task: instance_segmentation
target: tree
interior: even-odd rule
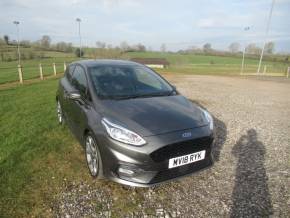
[[[78,57],[83,57],[84,55],[84,51],[82,50],[79,49],[81,48],[77,48],[75,51],[75,55]],[[81,51],[81,52],[80,53],[80,51]]]
[[[135,45],[130,47],[130,50],[133,51],[146,51],[146,48],[143,44],[139,43]]]
[[[130,49],[130,47],[126,41],[122,41],[124,42],[121,42],[120,47],[122,51],[126,51]]]
[[[236,42],[234,42],[230,44],[229,48],[230,52],[235,53],[237,53],[240,49],[240,44]]]
[[[146,51],[146,49],[145,45],[144,45],[140,43],[139,42],[136,46],[138,51]]]
[[[29,40],[22,40],[21,42],[20,40],[20,45],[21,45],[25,47],[30,47],[31,43]]]
[[[73,51],[72,44],[73,43],[59,42],[55,45],[55,49],[59,51],[66,52],[71,52]]]
[[[4,35],[4,39],[6,44],[8,45],[9,43],[9,36],[8,35]]]
[[[73,52],[73,47],[72,43],[66,43],[66,48],[65,52],[69,52],[67,53]]]
[[[163,43],[160,48],[160,49],[162,52],[166,52],[166,45],[167,44]]]
[[[246,46],[246,52],[250,54],[255,54],[257,55],[261,53],[261,48],[256,45],[255,43],[252,43]]]
[[[50,48],[51,40],[50,36],[46,35],[42,36],[42,37],[40,41],[41,47],[46,48],[46,49]]]
[[[96,44],[97,48],[101,48],[102,49],[106,48],[106,43],[105,42],[97,41]]]
[[[203,50],[204,52],[208,52],[212,50],[211,44],[209,43],[207,43],[203,45]]]
[[[265,53],[269,54],[273,54],[275,46],[274,42],[271,41],[265,44]]]

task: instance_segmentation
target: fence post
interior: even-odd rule
[[[18,65],[18,68],[19,80],[20,83],[23,84],[23,76],[22,67],[19,63]]]
[[[263,74],[266,74],[267,66],[268,65],[264,65]]]
[[[287,78],[289,78],[290,71],[290,67],[288,67],[287,72]]]
[[[40,79],[43,80],[43,71],[41,63],[39,63]]]
[[[66,62],[64,62],[64,73],[66,70]]]
[[[56,66],[54,62],[53,65],[54,76],[56,76]]]

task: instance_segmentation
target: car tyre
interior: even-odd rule
[[[102,162],[100,152],[96,141],[94,137],[91,133],[88,133],[85,137],[85,153],[87,165],[90,173],[92,177],[99,179],[103,177],[102,170]]]

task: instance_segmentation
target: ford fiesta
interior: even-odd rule
[[[105,177],[122,184],[134,186],[148,186],[186,175],[211,166],[213,162],[211,153],[214,137],[214,126],[212,116],[205,110],[189,101],[164,79],[148,67],[134,62],[110,60],[87,60],[72,63],[67,67],[64,77],[60,80],[56,98],[58,120],[60,124],[66,123],[76,137],[84,147],[86,159],[89,171],[92,176],[98,178]]]

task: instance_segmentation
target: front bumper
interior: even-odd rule
[[[100,147],[103,165],[103,173],[105,177],[113,181],[126,185],[144,187],[155,185],[167,181],[182,177],[212,166],[213,162],[211,153],[214,137],[213,132],[209,130],[208,126],[187,130],[173,132],[156,136],[145,137],[147,144],[141,147],[136,147],[118,142],[104,135],[100,143],[102,147]],[[169,158],[177,157],[197,152],[202,150],[206,150],[205,159],[193,163],[170,169],[168,169]],[[186,139],[182,138],[182,133],[191,131],[191,137]]]

